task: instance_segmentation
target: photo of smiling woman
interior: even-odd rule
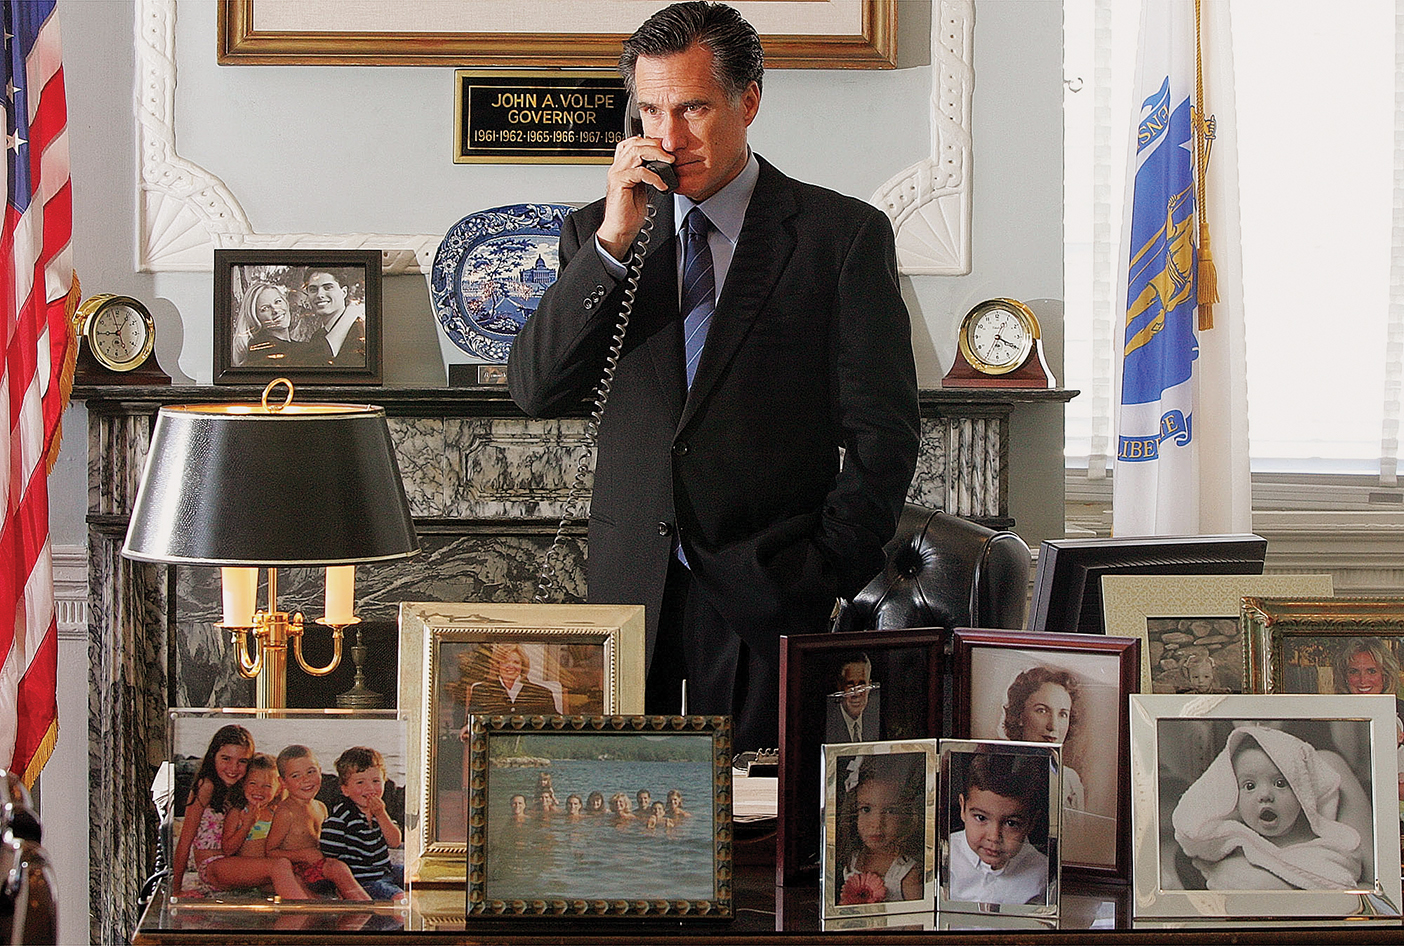
[[[293,345],[291,337],[292,315],[286,288],[271,282],[256,281],[245,292],[240,303],[232,341],[231,358],[233,366],[268,364],[274,366],[284,363]]]

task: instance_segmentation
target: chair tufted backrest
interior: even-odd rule
[[[920,627],[968,627],[1021,629],[1024,625],[1031,556],[1028,546],[1014,532],[993,530],[974,522],[915,504],[906,504],[893,539],[885,546],[886,560],[883,570],[850,601],[842,601],[833,626],[836,631],[875,630]]]

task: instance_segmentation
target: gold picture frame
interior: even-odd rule
[[[1104,622],[1107,634],[1141,639],[1141,693],[1176,692],[1173,680],[1160,666],[1167,647],[1153,623],[1163,620],[1212,620],[1238,639],[1229,643],[1238,647],[1239,655],[1227,671],[1221,665],[1214,669],[1220,677],[1231,673],[1237,681],[1237,692],[1251,692],[1254,677],[1249,665],[1251,642],[1243,638],[1239,620],[1241,601],[1247,595],[1303,595],[1332,597],[1333,587],[1331,575],[1106,575],[1102,580]],[[1223,686],[1214,689],[1226,692],[1232,688]],[[1195,652],[1195,645],[1183,649]]]
[[[1394,641],[1397,648],[1404,640],[1404,597],[1368,597],[1246,596],[1241,605],[1241,620],[1245,637],[1250,642],[1255,690],[1266,693],[1321,692],[1317,688],[1294,685],[1289,679],[1291,667],[1319,668],[1329,673],[1322,660],[1304,652],[1307,648],[1323,649],[1327,642],[1346,641],[1355,638],[1376,638]],[[1393,691],[1398,699],[1404,681],[1396,680]],[[1310,682],[1319,686],[1328,683],[1323,679]]]
[[[588,918],[645,917],[673,920],[731,919],[733,912],[731,720],[726,716],[480,716],[473,716],[470,747],[472,772],[466,913],[471,916]],[[584,797],[611,794],[614,811],[583,808]],[[586,849],[591,862],[602,867],[581,869]],[[636,788],[641,807],[632,807]]]
[[[585,5],[569,12],[581,24],[572,31],[561,30],[562,7],[554,0],[522,0],[510,5],[517,29],[510,29],[506,17],[489,6],[473,11],[475,30],[459,32],[407,28],[425,4],[407,2],[393,5],[392,25],[375,30],[322,28],[328,21],[328,4],[322,0],[219,0],[217,61],[223,65],[452,65],[463,67],[552,67],[615,69],[622,41],[657,5]],[[808,0],[788,3],[737,3],[743,14],[759,25],[768,68],[894,68],[897,54],[897,0]],[[555,29],[521,28],[535,14]],[[265,11],[277,14],[277,29],[259,25]],[[767,32],[767,23],[783,24],[784,32]]]
[[[645,627],[643,606],[607,605],[405,602],[400,607],[400,706],[414,718],[407,756],[407,790],[410,800],[405,843],[406,874],[416,882],[461,885],[466,881],[468,786],[467,730],[474,712],[498,712],[506,705],[541,715],[609,715],[642,713],[644,698]],[[504,704],[500,689],[491,687],[502,676],[487,673],[489,663],[515,650],[520,671],[515,704]]]

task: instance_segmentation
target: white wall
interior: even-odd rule
[[[176,141],[179,154],[217,175],[231,188],[258,232],[439,233],[469,212],[520,201],[583,202],[599,196],[604,172],[602,167],[454,165],[451,160],[452,67],[220,67],[215,64],[215,4],[209,0],[179,0],[176,23]],[[973,273],[964,277],[904,277],[921,385],[935,388],[952,360],[958,321],[973,305],[995,295],[1028,300],[1044,321],[1052,369],[1061,376],[1062,221],[1061,4],[1058,0],[977,0],[975,23]],[[157,319],[159,362],[179,382],[209,383],[212,363],[212,276],[207,273],[135,273],[136,181],[133,63],[134,0],[61,0],[75,212],[74,259],[85,293],[116,291],[145,300]],[[928,154],[931,8],[928,0],[901,0],[899,68],[887,71],[773,70],[766,79],[762,109],[750,138],[756,150],[791,175],[866,198],[890,177]],[[1014,421],[1010,501],[1019,531],[1031,543],[1063,533],[1062,412],[1058,406],[1021,410]],[[386,382],[402,384],[443,384],[445,364],[423,276],[400,276],[385,280]],[[86,415],[78,404],[67,414],[63,453],[52,480],[52,532],[57,543],[86,546]],[[83,725],[64,719],[59,751],[85,753]],[[61,818],[62,786],[48,785],[45,815]],[[86,903],[86,889],[64,892]]]

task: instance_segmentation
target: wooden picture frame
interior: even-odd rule
[[[827,744],[822,745],[824,853],[820,887],[821,916],[826,919],[891,914],[932,913],[935,905],[936,849],[936,807],[938,782],[937,739]],[[869,850],[863,837],[865,818],[882,821],[878,833],[883,835],[883,850]],[[865,859],[888,861],[879,867],[867,867]],[[903,826],[893,827],[894,818]]]
[[[939,860],[937,908],[940,913],[973,913],[1056,920],[1060,912],[1061,891],[1060,853],[1068,830],[1061,822],[1063,785],[1059,746],[1021,741],[944,739],[940,741]],[[971,833],[986,826],[999,831],[996,836],[972,837]],[[996,857],[1002,862],[996,867],[985,858]]]
[[[1399,922],[1401,899],[1395,704],[1388,696],[1149,694],[1130,698],[1133,808],[1137,839],[1133,896],[1135,919],[1259,920],[1303,917]],[[1292,840],[1305,823],[1305,841]]]
[[[852,742],[852,738],[839,732],[830,739],[828,715],[843,710],[830,698],[844,687],[839,681],[844,667],[866,656],[870,668],[867,679],[878,684],[863,715],[867,735],[874,740],[937,738],[941,733],[943,710],[942,684],[943,650],[947,634],[942,628],[781,636],[781,702],[779,749],[776,880],[781,884],[812,880],[819,875],[823,843],[821,799],[816,789],[822,781],[821,745],[827,742]],[[873,702],[878,704],[877,720],[869,719]]]
[[[615,69],[623,40],[656,8],[657,4],[611,5],[623,9],[574,9],[565,14],[555,0],[534,0],[512,4],[518,22],[510,24],[492,9],[477,12],[470,31],[445,31],[442,16],[424,16],[424,3],[404,2],[371,28],[325,29],[325,8],[309,2],[272,4],[284,7],[274,28],[259,25],[271,5],[259,0],[220,0],[218,10],[218,63],[225,65],[449,65],[464,67],[553,67]],[[821,3],[742,3],[735,4],[761,34],[768,68],[892,68],[896,65],[898,0],[825,0]],[[417,19],[438,28],[414,27]],[[563,17],[573,21],[572,28],[563,28]]]
[[[1290,671],[1293,666],[1329,671],[1330,678],[1335,676],[1327,654],[1306,654],[1307,649],[1331,650],[1356,638],[1383,638],[1395,642],[1396,651],[1404,635],[1404,597],[1325,597],[1249,595],[1241,603],[1241,622],[1249,643],[1254,689],[1266,693],[1348,692],[1344,687],[1318,688],[1335,682],[1321,672],[1314,681]],[[1404,690],[1404,680],[1395,679],[1393,687],[1383,690],[1398,695]]]
[[[1195,576],[1146,575],[1128,576],[1107,575],[1102,578],[1102,598],[1107,634],[1141,638],[1141,693],[1180,693],[1204,681],[1191,679],[1185,664],[1201,654],[1212,658],[1213,684],[1202,692],[1252,692],[1254,675],[1250,668],[1251,641],[1243,636],[1239,610],[1244,596],[1279,595],[1333,596],[1331,575]],[[1212,627],[1170,626],[1202,621],[1214,622]],[[1165,640],[1167,634],[1189,635],[1193,640]]]
[[[732,918],[731,724],[728,716],[535,717],[474,715],[469,749],[472,770],[466,911],[469,916],[520,916],[584,918],[651,917],[679,920]],[[527,795],[534,792],[539,803],[546,794],[565,802],[596,792],[616,798],[616,812],[548,811],[541,803],[528,808]],[[632,810],[637,787],[649,786],[660,799],[680,791],[680,803],[670,811],[665,802],[645,813]],[[587,847],[594,869],[581,870],[579,857]]]
[[[1131,868],[1127,696],[1140,690],[1140,639],[1095,635],[961,629],[953,631],[954,733],[958,738],[1062,742],[1062,768],[1066,807],[1061,862],[1065,875],[1092,880],[1129,881]],[[1048,686],[1067,715],[1033,734],[1035,697]],[[1009,730],[1009,706],[1021,693],[1027,710],[1020,730]],[[1048,704],[1056,717],[1059,706]]]
[[[376,250],[215,249],[214,257],[214,381],[218,384],[262,384],[281,376],[300,384],[381,384],[382,374],[382,335],[381,252]]]
[[[494,682],[488,666],[495,655],[507,659],[515,646],[525,658],[516,705],[538,715],[572,714],[603,715],[642,713],[644,695],[644,619],[642,606],[402,602],[400,609],[400,706],[414,715],[415,725],[408,754],[408,786],[421,817],[411,822],[406,833],[406,871],[414,880],[464,884],[471,762],[466,749],[475,676],[485,684]],[[471,709],[495,712],[513,708],[484,692]]]

